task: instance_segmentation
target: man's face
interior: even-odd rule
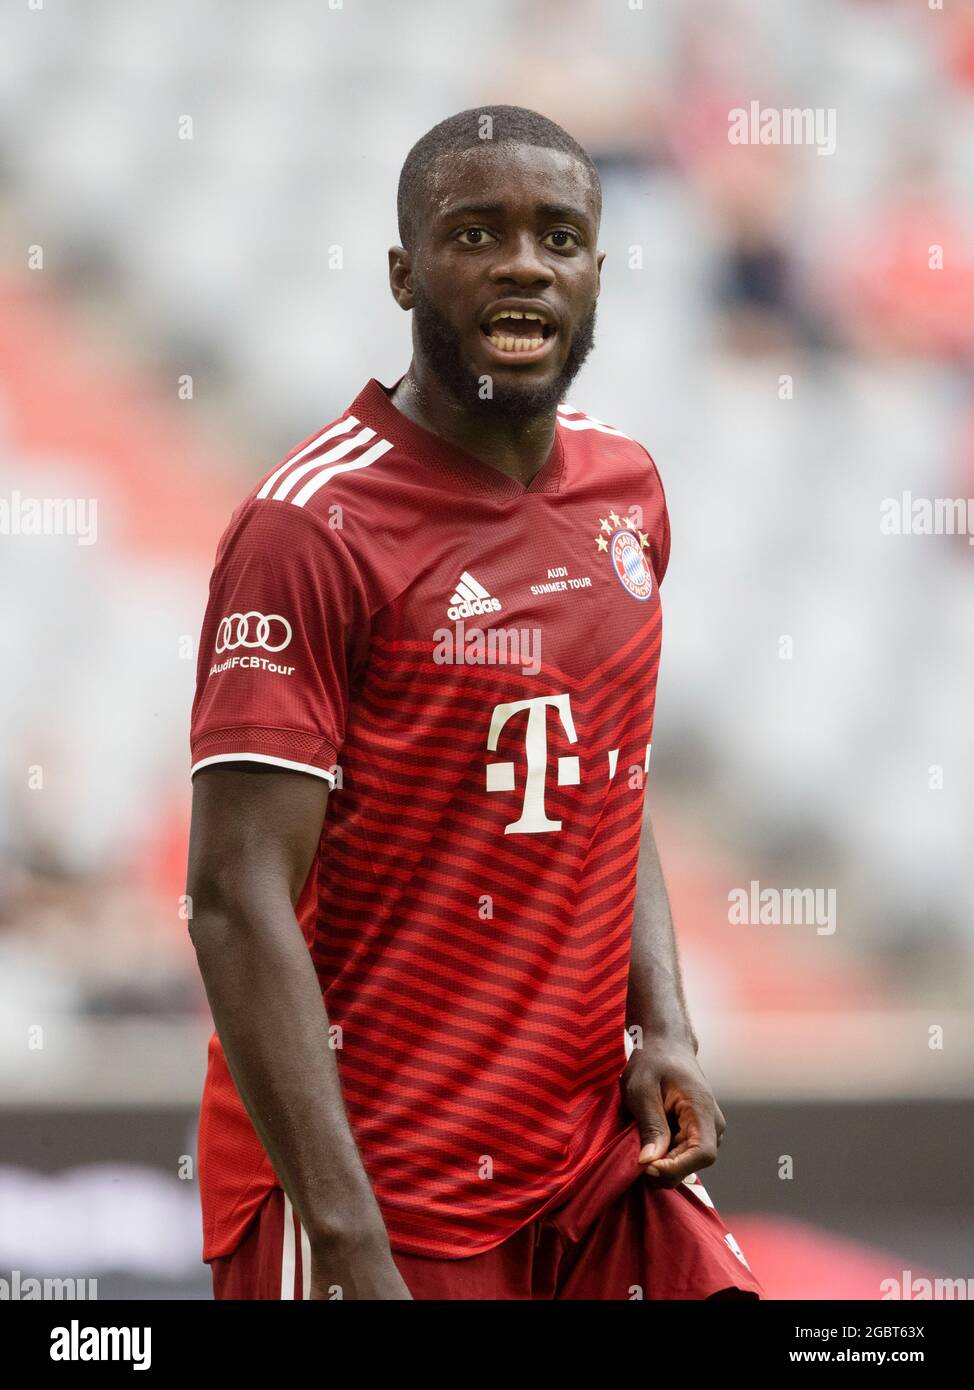
[[[585,166],[571,155],[541,147],[489,144],[440,159],[431,172],[425,204],[419,213],[407,280],[414,317],[414,347],[419,357],[460,405],[497,418],[528,418],[555,407],[592,347],[602,254],[597,251],[598,213],[597,196]]]

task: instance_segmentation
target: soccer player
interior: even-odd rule
[[[192,732],[194,791],[188,889],[193,905],[191,932],[215,1021],[199,1131],[205,1247],[217,1298],[531,1299],[760,1297],[760,1287],[694,1174],[714,1161],[725,1122],[700,1067],[645,797],[661,631],[660,594],[671,542],[662,486],[650,455],[628,435],[562,402],[591,347],[603,254],[597,248],[602,193],[593,161],[565,131],[537,113],[507,106],[463,112],[437,125],[409,151],[398,186],[400,245],[388,254],[393,298],[412,315],[413,360],[392,388],[371,379],[340,418],[318,430],[259,481],[234,514],[218,548],[201,639]]]

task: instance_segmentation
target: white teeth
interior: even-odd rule
[[[536,338],[529,338],[515,337],[508,335],[491,335],[489,340],[495,348],[507,351],[523,352],[536,349],[543,340]]]
[[[504,318],[513,320],[524,319],[538,321],[543,323],[547,322],[541,314],[531,311],[504,310],[498,312],[491,318],[490,322],[492,323]]]
[[[488,335],[490,341],[495,348],[508,352],[527,352],[537,350],[545,341],[544,332],[537,336],[527,337],[492,331]],[[502,320],[525,320],[540,323],[544,328],[548,323],[546,316],[538,312],[513,309],[498,310],[488,321],[491,326]]]

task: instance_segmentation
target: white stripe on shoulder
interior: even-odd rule
[[[322,466],[343,458],[359,449],[369,441],[375,438],[375,431],[368,427],[362,427],[355,435],[343,440],[316,458],[299,464],[283,479],[277,489],[273,494],[274,500],[282,501],[287,499],[292,490],[301,479]]]
[[[365,468],[394,447],[390,441],[380,439],[362,454],[349,461],[326,467],[311,477],[291,500],[294,505],[301,507],[336,475],[348,471]]]
[[[632,439],[623,432],[565,403],[557,406],[558,424],[564,428],[573,431],[595,431],[625,439]]]
[[[349,416],[334,423],[313,439],[296,454],[285,461],[264,483],[257,494],[258,500],[268,497],[274,486],[288,470],[330,439],[348,432],[360,424],[355,416]]]

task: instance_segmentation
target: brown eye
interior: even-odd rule
[[[552,245],[552,249],[560,250],[573,249],[581,244],[580,239],[576,234],[568,229],[556,229],[546,234],[545,243]]]
[[[490,235],[485,229],[476,227],[463,229],[455,238],[463,245],[472,247],[485,245],[487,240]]]

